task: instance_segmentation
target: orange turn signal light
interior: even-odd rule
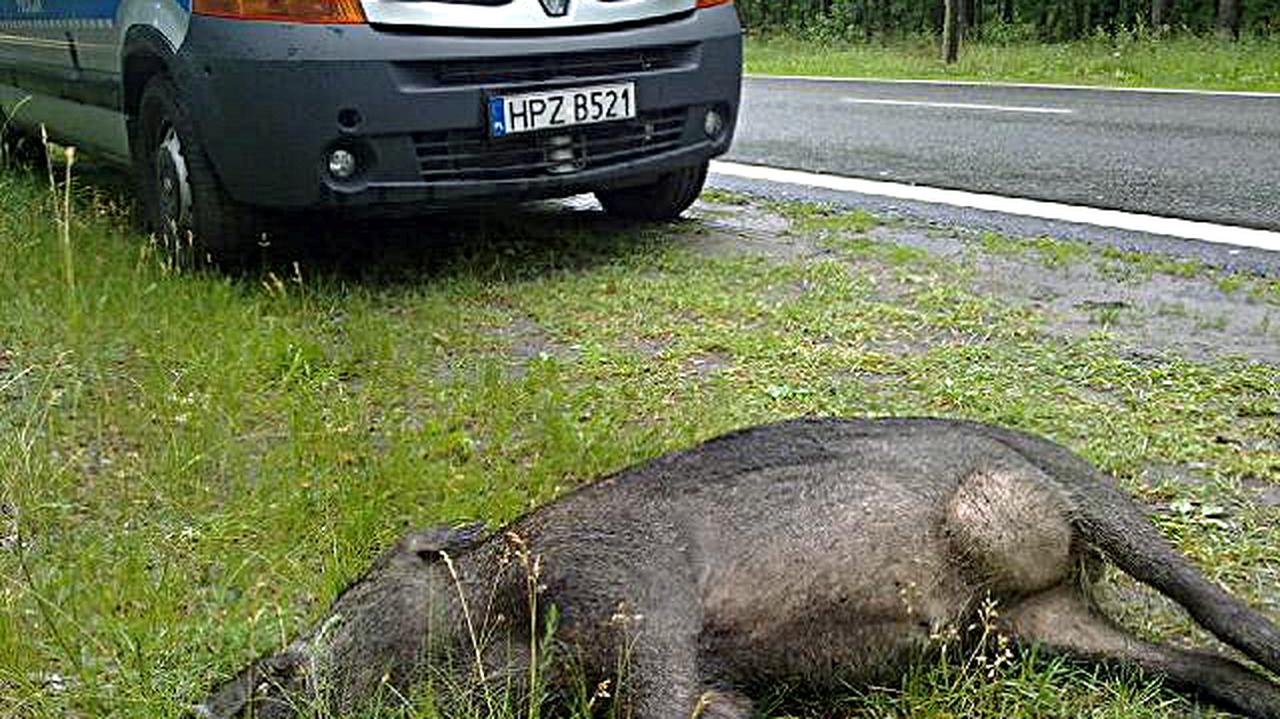
[[[697,0],[696,7],[700,9],[725,4],[733,1],[731,0]]]
[[[367,22],[359,0],[194,0],[193,11],[199,14],[223,18],[321,24],[359,24]]]

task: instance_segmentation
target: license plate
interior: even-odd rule
[[[493,97],[489,100],[489,113],[491,136],[498,137],[525,132],[636,118],[635,83],[620,83],[588,87]]]

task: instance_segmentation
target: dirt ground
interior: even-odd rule
[[[1139,356],[1172,353],[1195,361],[1234,357],[1280,365],[1280,300],[1241,290],[1227,291],[1232,283],[1211,270],[1170,272],[1154,271],[1131,259],[1107,258],[1100,250],[1084,250],[1074,261],[1048,261],[1030,245],[1023,251],[987,251],[977,232],[896,219],[871,229],[866,236],[876,241],[920,249],[937,258],[969,268],[974,292],[1033,307],[1045,316],[1049,333],[1069,337],[1085,336],[1104,327],[1130,352]],[[696,249],[713,254],[746,253],[786,260],[820,256],[827,252],[814,234],[797,228],[783,215],[757,203],[733,204],[702,202],[695,209],[696,217],[716,231],[695,237]],[[1163,258],[1176,267],[1177,258]]]

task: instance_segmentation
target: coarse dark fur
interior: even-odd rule
[[[985,599],[998,601],[1000,629],[1016,640],[1090,660],[1127,662],[1164,675],[1173,685],[1248,716],[1280,719],[1280,685],[1233,659],[1139,639],[1102,616],[1087,592],[1101,556],[1180,603],[1203,627],[1271,672],[1280,673],[1280,630],[1268,619],[1213,584],[1168,544],[1130,497],[1083,459],[1056,444],[1027,434],[975,423],[931,419],[792,421],[742,430],[614,474],[542,507],[491,536],[441,529],[409,534],[337,600],[328,618],[280,652],[260,660],[215,691],[196,711],[207,718],[291,716],[313,697],[321,697],[323,714],[343,714],[390,689],[402,692],[446,656],[479,657],[458,670],[519,680],[537,618],[530,622],[530,606],[559,608],[558,640],[578,651],[588,681],[612,676],[625,645],[629,688],[624,713],[639,719],[744,718],[752,715],[751,691],[782,680],[819,690],[839,682],[890,682],[909,662],[934,648],[938,634],[970,625]],[[530,602],[528,567],[539,562],[537,602]],[[472,635],[501,636],[477,649]]]

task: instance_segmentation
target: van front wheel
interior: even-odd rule
[[[649,184],[612,190],[601,190],[594,193],[606,212],[622,218],[649,221],[664,221],[676,219],[683,212],[690,207],[701,193],[708,173],[709,163],[679,169],[662,175],[654,182]]]
[[[184,254],[188,251],[223,258],[243,249],[256,239],[260,221],[254,209],[234,201],[225,193],[199,140],[187,110],[181,101],[179,91],[166,76],[157,76],[147,84],[141,98],[135,164],[148,225],[172,251]]]

